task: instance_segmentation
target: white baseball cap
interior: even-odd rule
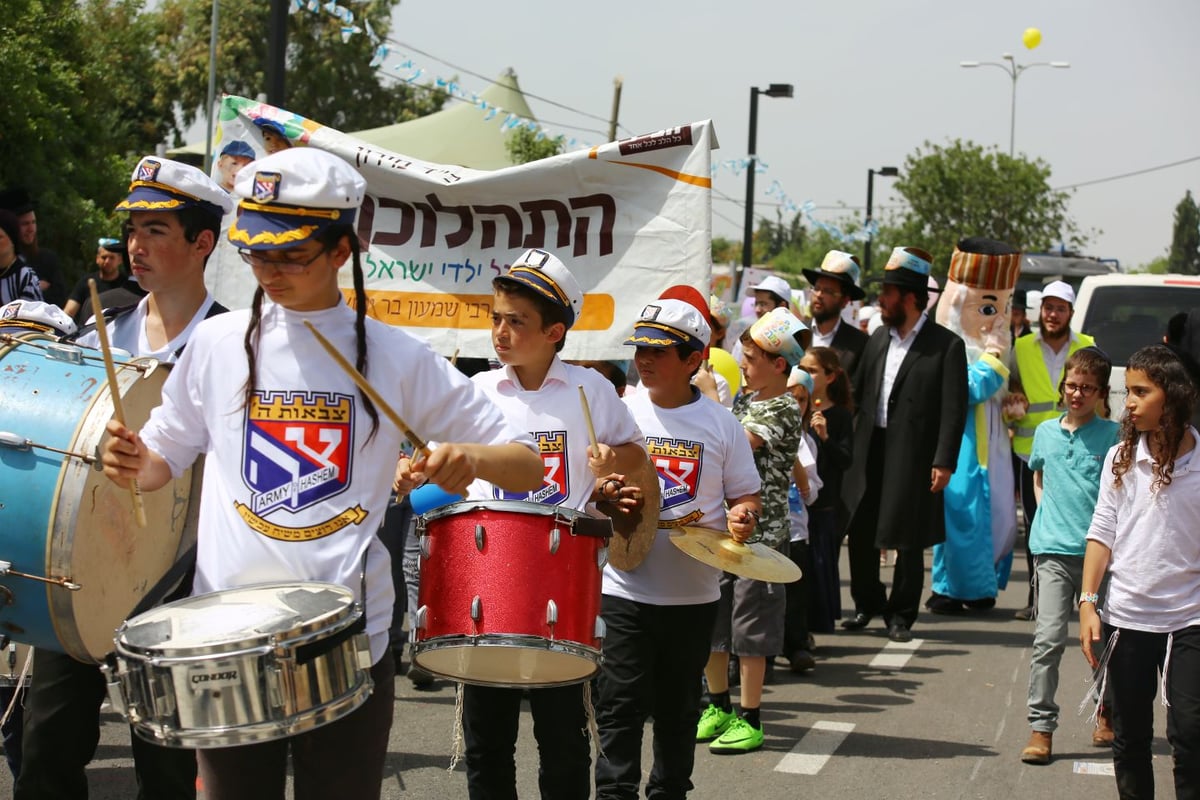
[[[790,302],[791,294],[792,290],[789,284],[781,278],[772,275],[765,278],[759,283],[748,287],[751,291],[766,291],[772,293],[785,302]]]
[[[1053,281],[1043,287],[1041,294],[1041,299],[1042,303],[1048,297],[1056,298],[1064,301],[1074,306],[1076,298],[1073,288],[1067,283],[1063,281]]]

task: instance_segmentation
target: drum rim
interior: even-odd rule
[[[191,596],[151,609],[123,622],[113,636],[116,651],[139,657],[171,659],[194,659],[205,660],[214,655],[233,656],[249,651],[279,647],[295,647],[333,635],[354,624],[362,615],[362,609],[353,592],[340,584],[316,581],[294,581],[251,584]],[[286,630],[269,633],[259,633],[239,639],[201,645],[167,648],[163,643],[151,646],[133,645],[124,640],[124,634],[139,620],[160,613],[165,609],[183,607],[190,603],[217,595],[228,595],[234,592],[306,588],[332,590],[349,601],[340,608],[333,609],[334,615],[324,621],[308,620]]]
[[[583,512],[561,506],[517,500],[497,500],[465,500],[439,507],[421,515],[418,519],[430,522],[444,517],[455,516],[481,510],[529,515],[561,517],[566,523],[572,523],[575,519],[589,515]]]

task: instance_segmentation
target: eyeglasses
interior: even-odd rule
[[[813,287],[810,291],[814,294],[818,294],[829,297],[837,297],[841,296],[842,292],[838,290],[818,287]]]
[[[1092,385],[1069,383],[1063,383],[1064,394],[1073,394],[1077,392],[1085,397],[1090,397],[1098,391],[1099,387]]]
[[[304,271],[321,256],[327,252],[327,248],[323,248],[306,261],[291,261],[267,259],[262,256],[259,251],[244,249],[238,249],[238,253],[244,262],[253,267],[273,268],[284,274],[297,274]]]

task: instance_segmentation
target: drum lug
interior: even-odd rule
[[[549,551],[552,555],[556,553],[560,545],[560,530],[555,526],[550,533],[550,544]]]
[[[427,613],[428,611],[427,606],[423,605],[417,610],[414,625],[414,629],[423,630],[426,626]]]
[[[483,553],[486,539],[486,530],[484,525],[480,524],[475,524],[475,543],[478,551]]]
[[[594,639],[604,639],[606,634],[606,625],[601,617],[597,616],[595,620],[594,631]]]
[[[476,595],[471,601],[470,616],[473,622],[478,623],[482,616],[482,602],[480,596]]]
[[[546,618],[547,625],[552,626],[556,625],[558,617],[557,605],[553,599],[547,601]]]
[[[421,533],[418,538],[420,554],[422,558],[427,559],[430,557],[430,552],[431,544],[429,535]]]
[[[608,546],[604,545],[599,548],[597,552],[597,562],[598,568],[602,570],[608,562]]]

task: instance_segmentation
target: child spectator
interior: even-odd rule
[[[760,716],[761,695],[767,659],[779,653],[784,643],[785,590],[782,584],[757,581],[725,573],[721,580],[721,601],[713,637],[713,647],[705,671],[712,701],[697,725],[697,741],[711,741],[710,750],[719,753],[749,752],[762,747],[764,736]],[[762,514],[759,528],[762,543],[786,553],[788,542],[787,489],[800,440],[802,423],[799,407],[786,389],[790,369],[800,361],[809,337],[809,330],[784,307],[766,313],[741,337],[744,390],[732,409],[744,427],[762,483]],[[730,699],[727,669],[731,651],[740,658],[740,716],[734,715]]]
[[[1163,344],[1137,350],[1126,363],[1126,414],[1120,429],[1120,441],[1106,455],[1097,505],[1088,531],[1079,608],[1081,648],[1090,665],[1101,670],[1111,690],[1114,734],[1113,751],[1117,789],[1122,798],[1154,797],[1151,744],[1153,737],[1153,701],[1160,671],[1162,703],[1167,707],[1167,738],[1173,753],[1176,796],[1182,800],[1200,798],[1200,478],[1199,433],[1188,423],[1197,401],[1197,390],[1180,358]],[[1102,620],[1097,608],[1099,588],[1106,569],[1111,574]],[[1092,650],[1104,631],[1106,653],[1098,658]]]
[[[811,591],[810,577],[813,561],[811,553],[808,506],[816,500],[823,485],[818,473],[816,456],[817,446],[807,431],[812,413],[810,399],[813,389],[813,377],[798,365],[792,369],[788,382],[788,391],[796,401],[801,411],[803,434],[792,469],[792,481],[788,492],[790,539],[789,557],[801,569],[801,578],[786,585],[786,601],[784,647],[783,655],[787,658],[791,671],[795,673],[807,672],[816,665],[812,653],[814,647],[809,627]]]
[[[1107,395],[1112,363],[1098,348],[1088,347],[1075,351],[1065,362],[1059,402],[1066,410],[1059,418],[1044,421],[1036,429],[1029,461],[1039,508],[1032,525],[1029,544],[1034,555],[1036,622],[1029,681],[1028,717],[1032,730],[1029,742],[1021,753],[1021,761],[1034,764],[1050,763],[1053,735],[1058,723],[1059,708],[1054,698],[1058,683],[1059,664],[1068,639],[1068,620],[1081,586],[1087,529],[1099,490],[1104,456],[1117,441],[1118,424],[1097,414],[1097,408]],[[1111,744],[1109,709],[1101,707],[1093,742],[1105,745]]]

